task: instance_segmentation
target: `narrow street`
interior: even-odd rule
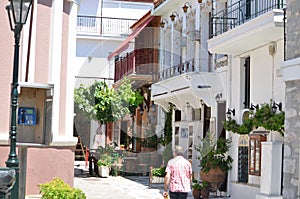
[[[76,177],[74,180],[74,187],[78,188],[85,192],[87,199],[114,199],[118,198],[127,199],[163,199],[162,193],[163,189],[163,185],[161,184],[154,185],[153,188],[149,188],[147,183],[148,183],[148,176],[138,176],[124,177],[118,176],[114,177],[110,176],[108,178],[94,177]]]

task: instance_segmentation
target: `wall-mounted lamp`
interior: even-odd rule
[[[232,109],[228,108],[228,111],[226,113],[227,118],[231,118],[231,113],[233,117],[234,115],[235,117],[235,109]]]
[[[164,18],[160,23],[160,27],[163,28],[165,27],[165,25],[167,22]]]
[[[176,17],[177,16],[179,15],[175,12],[173,12],[170,16],[172,22],[174,22],[174,21]]]
[[[144,111],[143,105],[140,105],[139,109],[140,113],[140,115],[143,115]]]
[[[254,118],[254,110],[255,110],[259,109],[259,105],[257,104],[258,105],[253,105],[251,102],[251,105],[249,109],[250,110],[249,113],[249,118]]]
[[[191,106],[189,102],[186,102],[186,107],[189,108],[191,107],[189,106]]]
[[[190,6],[191,9],[191,4],[188,2],[186,2],[182,8],[184,12],[185,14]]]
[[[215,97],[216,102],[220,102],[222,97],[222,93],[217,93],[217,95]]]
[[[282,103],[280,102],[281,103],[277,103],[273,102],[273,104],[271,108],[273,113],[276,113],[277,109],[278,106],[279,111],[282,111]]]
[[[155,106],[154,101],[152,101],[151,109],[153,113],[154,112],[156,111],[156,104]]]
[[[250,107],[249,110],[253,111],[259,109],[259,105],[257,104],[258,105],[253,105],[252,102]]]

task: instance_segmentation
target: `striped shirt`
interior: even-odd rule
[[[176,156],[176,157],[170,160],[169,161],[166,168],[166,172],[170,174],[169,190],[172,192],[189,192],[191,191],[191,187],[190,187],[192,171],[191,163],[182,156]]]

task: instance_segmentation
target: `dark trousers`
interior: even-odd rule
[[[170,199],[186,199],[188,195],[188,193],[184,192],[172,192],[170,191],[169,193]]]

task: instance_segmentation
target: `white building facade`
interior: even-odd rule
[[[60,177],[68,184],[73,185],[74,175],[74,150],[77,140],[73,135],[73,102],[74,74],[73,69],[76,50],[76,18],[79,1],[60,0],[46,1],[40,1],[34,0],[27,22],[23,28],[20,40],[20,48],[18,73],[18,88],[17,135],[17,151],[19,162],[20,173],[19,180],[19,190],[20,198],[25,198],[25,195],[32,194],[39,194],[39,189],[38,184],[44,183],[51,180],[55,177]],[[10,110],[10,92],[13,72],[14,40],[13,32],[9,29],[9,22],[5,7],[11,2],[7,1],[1,1],[0,6],[1,10],[0,15],[4,22],[0,24],[3,36],[0,42],[1,60],[1,96],[0,94],[1,102],[2,118],[0,122],[0,166],[4,167],[9,154]],[[24,115],[24,120],[20,120]],[[35,120],[28,119],[33,117]],[[25,112],[23,116],[22,110]]]
[[[232,143],[230,154],[234,160],[232,168],[227,177],[227,186],[222,188],[221,193],[231,198],[282,198],[282,156],[283,136],[276,132],[272,132],[259,128],[245,136],[230,132],[224,132],[223,123],[226,119],[226,111],[235,109],[235,114],[230,115],[241,125],[243,118],[249,111],[252,105],[260,105],[272,102],[272,104],[281,104],[283,112],[285,105],[285,86],[280,68],[284,58],[285,49],[284,40],[284,13],[285,1],[256,1],[252,0],[224,1],[179,1],[173,2],[167,1],[157,1],[152,11],[153,15],[162,16],[160,47],[160,66],[159,81],[152,85],[152,99],[166,111],[170,102],[177,107],[173,119],[173,145],[181,145],[186,150],[188,158],[192,161],[195,174],[198,178],[199,166],[198,155],[192,147],[199,144],[200,140],[208,131],[214,133],[216,138],[221,137],[232,138]],[[256,172],[252,172],[251,145],[249,138],[258,133],[264,140],[259,140],[259,148],[256,152],[257,156],[256,161]],[[273,162],[269,168],[267,162]],[[187,13],[182,9],[187,6]],[[173,14],[174,20],[170,19]]]
[[[150,10],[152,4],[143,2],[113,1],[115,0],[82,0],[80,6],[77,17],[77,29],[76,52],[76,62],[75,67],[76,85],[77,89],[80,85],[87,86],[91,85],[96,81],[104,81],[110,86],[112,86],[114,78],[114,62],[110,62],[107,58],[131,33],[130,27],[140,18]],[[75,115],[75,124],[77,132],[81,137],[84,145],[91,149],[96,149],[100,146],[105,146],[106,142],[111,143],[105,136],[105,125],[100,125],[94,121],[86,121],[81,115]],[[129,43],[127,51],[133,50],[133,43]]]

